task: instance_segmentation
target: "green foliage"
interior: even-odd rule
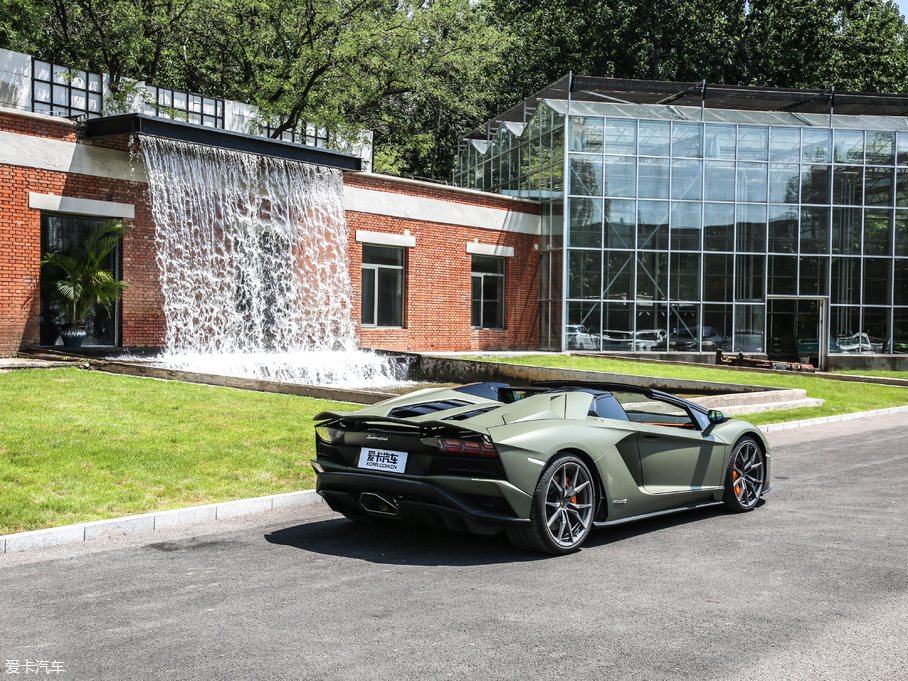
[[[126,227],[118,221],[96,223],[83,242],[71,254],[55,253],[45,254],[41,261],[46,270],[54,291],[69,311],[71,324],[80,324],[96,304],[109,311],[129,285],[114,278],[113,273],[102,266],[103,261],[115,247],[126,231]]]

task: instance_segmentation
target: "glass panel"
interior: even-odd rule
[[[830,303],[835,304],[855,304],[859,303],[861,262],[859,258],[841,257],[833,257],[831,265],[831,282]]]
[[[891,273],[892,259],[864,259],[863,292],[863,305],[891,305],[892,287],[892,277]]]
[[[735,296],[737,301],[754,302],[763,301],[765,297],[764,275],[766,255],[736,255],[736,283]]]
[[[834,130],[834,159],[836,163],[857,163],[859,164],[864,162],[864,135],[863,131],[844,130]]]
[[[638,168],[639,175],[638,192],[639,198],[654,198],[665,199],[669,198],[669,158],[652,158],[640,157]]]
[[[733,298],[734,266],[734,256],[730,254],[705,254],[703,271],[704,291],[704,301],[732,302]]]
[[[634,350],[639,351],[667,351],[667,305],[657,303],[637,303],[636,330],[634,336]]]
[[[700,237],[702,229],[701,218],[701,204],[697,202],[673,202],[671,209],[671,222],[670,245],[671,250],[700,250]]]
[[[702,134],[702,126],[697,123],[688,123],[674,122],[672,132],[672,157],[683,157],[700,158],[702,155],[702,146],[701,142]]]
[[[728,351],[732,349],[733,309],[731,305],[703,305],[703,322],[701,344],[702,351],[708,351],[712,352],[718,350]]]
[[[892,255],[892,231],[893,211],[884,209],[865,209],[864,222],[864,246],[863,251],[865,255]]]
[[[568,297],[572,299],[599,299],[602,288],[601,278],[602,258],[602,251],[580,250],[569,250],[569,274]]]
[[[895,206],[908,206],[908,170],[899,168],[897,170],[895,196]]]
[[[601,328],[600,321],[601,308],[599,303],[579,302],[572,302],[567,304],[567,323],[565,327],[565,342],[568,350],[599,350],[599,337]]]
[[[902,166],[908,165],[908,133],[897,133],[897,165]]]
[[[570,139],[569,151],[586,152],[601,152],[603,148],[603,118],[570,116]]]
[[[710,203],[704,203],[704,250],[711,251],[734,251],[735,212],[733,204]]]
[[[635,245],[636,219],[636,202],[632,200],[606,200],[605,205],[605,244],[607,248],[633,249]]]
[[[58,105],[65,106],[69,106],[68,95],[68,88],[61,85],[52,85],[53,99],[53,103]]]
[[[570,193],[577,195],[602,196],[603,178],[602,160],[598,157],[585,157],[572,154],[570,160],[571,175],[570,188]]]
[[[602,323],[603,329],[601,339],[601,350],[633,350],[633,303],[607,303],[602,303]]]
[[[563,201],[560,200],[551,202],[551,210],[552,214],[551,221],[551,240],[550,245],[552,249],[559,249],[563,247],[564,215],[564,205]]]
[[[34,82],[34,100],[41,102],[50,102],[50,87],[47,83]]]
[[[732,125],[714,125],[706,124],[705,130],[704,156],[708,158],[731,159],[735,159],[736,139],[736,128]]]
[[[636,121],[634,120],[608,118],[606,122],[606,130],[605,149],[606,153],[623,154],[627,154],[631,155],[636,154]]]
[[[651,249],[668,250],[668,230],[669,206],[668,202],[644,201],[638,201],[638,249]]]
[[[832,208],[832,253],[844,255],[859,255],[861,251],[862,220],[862,210],[858,208]]]
[[[824,162],[829,163],[832,159],[832,131],[823,129],[805,129],[802,130],[802,156],[801,160],[804,162]]]
[[[734,352],[764,352],[765,310],[764,306],[750,305],[737,305],[735,309],[735,319]]]
[[[889,324],[890,308],[864,308],[862,310],[862,332],[868,337],[864,340],[869,341],[869,350],[862,342],[861,353],[890,354],[890,329]]]
[[[670,156],[671,126],[670,122],[656,121],[649,121],[641,120],[639,123],[639,149],[638,153],[641,155],[660,156]]]
[[[893,304],[898,305],[908,305],[908,260],[902,259],[894,259],[894,272],[893,281],[894,279],[893,293],[894,297]]]
[[[735,162],[707,161],[705,165],[705,199],[712,201],[735,201]]]
[[[908,256],[908,211],[896,210],[895,217],[894,254],[897,256]]]
[[[403,270],[397,269],[378,268],[377,273],[377,326],[402,327],[402,292]]]
[[[798,258],[793,256],[770,256],[768,263],[768,278],[769,294],[776,295],[797,295],[797,276]]]
[[[863,168],[859,166],[838,166],[834,169],[833,192],[833,198],[832,203],[839,205],[854,205],[858,206],[862,205],[863,189]]]
[[[677,160],[673,159],[671,163],[672,168],[671,189],[671,198],[680,199],[699,200],[701,196],[702,172],[702,162],[693,160]]]
[[[781,206],[769,205],[769,251],[773,253],[796,253],[798,246],[798,212],[796,207],[790,206]]]
[[[809,204],[824,204],[828,205],[830,202],[830,189],[831,167],[827,165],[816,165],[808,166],[806,165],[802,167],[802,185],[801,202]]]
[[[668,254],[663,252],[637,252],[638,261],[637,274],[637,287],[636,292],[638,300],[649,301],[659,301],[666,300],[666,294],[668,267]]]
[[[505,259],[501,257],[485,256],[473,254],[472,257],[472,273],[504,274],[504,267]]]
[[[766,239],[767,205],[739,204],[738,208],[737,231],[737,250],[763,253],[766,249],[765,243]]]
[[[864,182],[865,199],[864,200],[865,205],[893,206],[893,191],[895,176],[895,168],[879,168],[869,167],[865,169]]]
[[[362,269],[362,295],[361,318],[361,323],[365,325],[371,325],[375,324],[375,283],[376,269]]]
[[[633,282],[635,257],[633,253],[617,251],[605,251],[604,256],[603,290],[602,297],[608,299],[633,300],[635,296]]]
[[[669,351],[698,351],[701,332],[699,322],[699,305],[693,304],[671,304],[669,308]],[[714,350],[714,348],[707,348],[707,351]]]
[[[602,199],[579,199],[575,198],[569,200],[570,220],[570,228],[569,245],[575,247],[602,248]]]
[[[767,160],[768,156],[768,128],[760,127],[739,126],[738,131],[738,158],[745,160]]]
[[[738,186],[737,197],[739,201],[765,202],[767,199],[767,164],[759,163],[739,162],[737,175],[738,179]]]
[[[387,247],[367,245],[363,245],[362,250],[363,263],[396,266],[403,266],[404,251],[400,248]]]
[[[869,165],[894,165],[895,155],[895,133],[889,132],[867,132],[866,137],[866,163]]]
[[[796,164],[769,164],[769,203],[799,203],[799,176],[800,166]]]
[[[801,207],[801,253],[828,253],[830,211],[829,207]]]
[[[605,195],[620,197],[634,197],[636,193],[636,159],[632,157],[618,156],[604,156],[604,181]]]
[[[471,327],[482,327],[482,276],[471,276]]]
[[[861,340],[859,329],[859,307],[839,307],[833,306],[830,311],[830,352],[839,353],[856,354],[860,352]],[[869,350],[869,338],[865,342]]]
[[[670,293],[671,300],[700,301],[700,253],[673,253],[671,260]]]
[[[564,126],[558,126],[552,133],[552,159],[553,163],[558,163],[564,160],[564,133],[565,129]]]
[[[807,256],[800,256],[800,274],[799,295],[816,295],[823,296],[827,295],[828,269],[829,261],[829,257]]]
[[[892,326],[893,330],[892,349],[893,353],[903,354],[908,353],[908,309],[899,309],[897,308],[893,310],[893,321]]]
[[[796,162],[800,160],[800,129],[796,128],[777,128],[773,127],[770,133],[770,160],[777,161],[791,161]]]

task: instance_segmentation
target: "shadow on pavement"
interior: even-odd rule
[[[365,524],[338,518],[299,525],[272,532],[264,537],[269,543],[297,548],[314,553],[358,559],[381,564],[466,566],[534,561],[556,558],[550,555],[527,552],[513,547],[504,535],[486,536],[392,523]],[[684,512],[593,531],[580,551],[600,548],[634,537],[727,515],[719,506]]]

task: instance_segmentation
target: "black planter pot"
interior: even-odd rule
[[[86,335],[86,331],[84,325],[67,325],[62,328],[60,332],[64,347],[71,347],[76,348],[81,347]]]

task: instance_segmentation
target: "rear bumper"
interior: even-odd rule
[[[327,471],[317,473],[316,490],[334,511],[371,515],[385,519],[460,531],[467,531],[479,534],[495,534],[505,529],[518,527],[527,524],[529,520],[492,512],[483,508],[467,499],[428,482],[367,473]],[[393,500],[397,507],[397,515],[376,514],[369,513],[360,503],[360,495],[367,492],[378,494]]]

